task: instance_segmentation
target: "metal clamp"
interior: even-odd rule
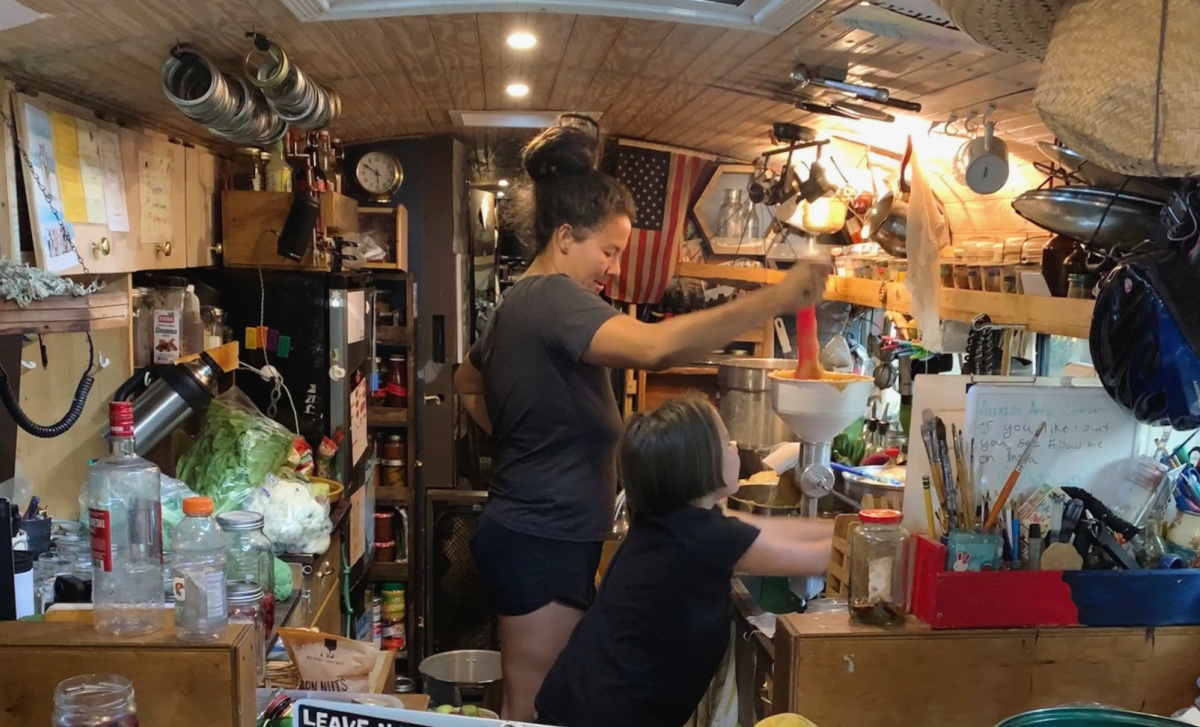
[[[101,255],[108,256],[111,252],[111,245],[107,237],[103,237],[97,242],[93,242],[91,245],[93,256],[98,259]]]
[[[155,245],[156,254],[165,257],[170,257],[172,252],[172,245],[170,241],[167,241],[163,243],[159,243]]]

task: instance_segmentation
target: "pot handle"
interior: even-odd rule
[[[142,394],[152,383],[160,378],[160,372],[164,365],[153,365],[135,370],[134,374],[117,389],[113,396],[112,401],[116,402],[129,400],[133,396]]]

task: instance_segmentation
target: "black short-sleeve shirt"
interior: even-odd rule
[[[620,313],[598,296],[563,275],[526,276],[509,289],[468,356],[483,375],[484,395],[498,451],[487,514],[501,525],[522,533],[561,540],[596,541],[605,539],[611,532],[617,480],[615,454],[622,422],[607,368],[581,361],[600,325]]]
[[[688,721],[709,685],[728,647],[732,614],[730,583],[735,565],[759,535],[759,529],[716,510],[687,507],[660,517],[635,517],[626,538],[614,558],[592,608],[586,612],[546,678],[536,700],[539,722],[571,727],[681,727]]]

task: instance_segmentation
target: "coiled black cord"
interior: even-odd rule
[[[91,372],[94,365],[94,345],[90,332],[86,334],[89,347],[89,359],[88,366],[81,378],[69,408],[65,415],[55,424],[47,426],[36,423],[22,410],[17,397],[10,386],[7,371],[0,364],[0,401],[19,426],[28,433],[40,438],[55,438],[65,433],[75,424],[81,415],[94,382]]]

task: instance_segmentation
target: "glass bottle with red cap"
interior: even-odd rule
[[[905,618],[908,600],[907,567],[908,533],[901,524],[902,516],[901,511],[886,509],[867,509],[859,512],[859,524],[851,536],[851,552],[849,614],[854,621],[865,624],[885,626],[902,624]]]
[[[163,549],[160,500],[161,476],[159,467],[135,454],[132,402],[119,401],[109,404],[111,456],[94,464],[88,472],[88,512],[93,573],[93,619],[97,631],[114,635],[150,634],[164,626]]]

